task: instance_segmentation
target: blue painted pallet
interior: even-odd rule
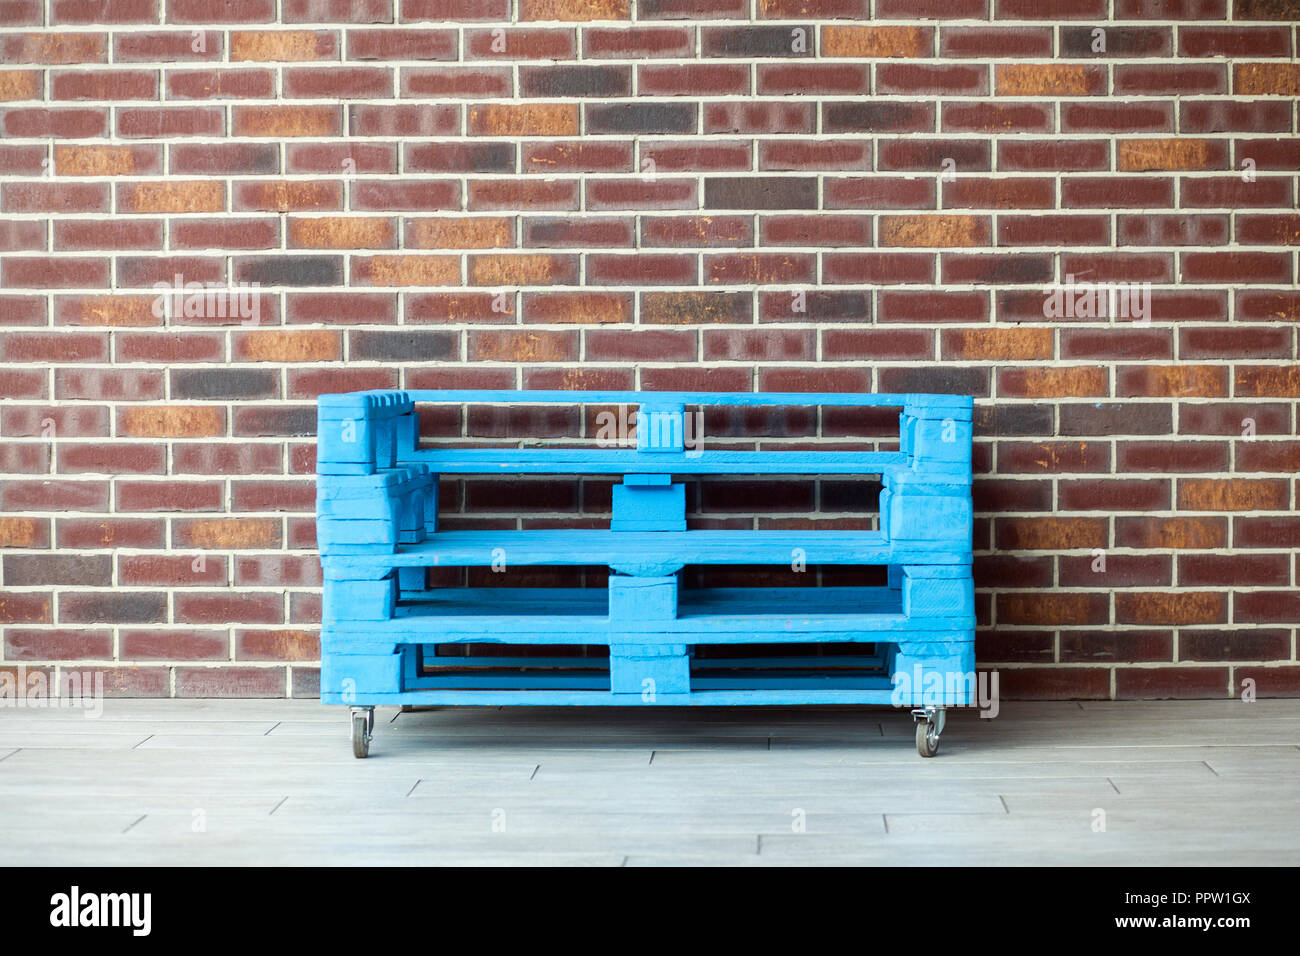
[[[322,699],[363,709],[382,704],[742,704],[885,703],[920,707],[932,722],[935,709],[974,702],[974,616],[971,571],[971,399],[965,395],[879,394],[411,390],[323,395],[319,398],[317,530],[324,571]],[[684,489],[674,475],[881,475],[879,528],[868,531],[686,530]],[[441,474],[618,474],[609,530],[440,531],[436,513]],[[698,406],[879,406],[900,408],[898,451],[746,451],[700,448],[689,435],[686,409]],[[628,447],[537,448],[419,447],[418,405],[635,405],[636,442]],[[685,565],[791,565],[886,565],[886,584],[873,587],[687,589],[680,585]],[[607,588],[426,588],[426,568],[499,566],[604,565],[611,570]],[[500,654],[511,645],[549,645],[546,656]]]

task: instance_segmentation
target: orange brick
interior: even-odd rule
[[[555,256],[543,254],[497,255],[473,255],[470,264],[470,284],[488,286],[509,286],[546,284],[552,281],[562,267],[563,260]]]
[[[513,245],[513,222],[510,218],[492,217],[457,218],[441,218],[407,219],[405,238],[405,245],[410,248],[421,249],[470,249],[507,248]]]
[[[54,151],[54,166],[58,175],[83,175],[88,176],[131,175],[137,171],[137,153],[133,146],[72,146],[56,145]]]
[[[179,181],[124,183],[119,186],[118,195],[119,210],[140,213],[167,213],[222,212],[225,207],[225,197],[224,184],[219,181]]]
[[[1210,169],[1213,165],[1211,143],[1205,140],[1185,139],[1142,139],[1121,141],[1118,145],[1118,168],[1123,171],[1177,170],[1199,170]]]
[[[458,256],[422,255],[381,255],[369,257],[357,257],[352,260],[352,279],[355,284],[378,286],[432,286],[455,285],[460,283],[460,262]]]
[[[71,297],[58,300],[56,307],[57,320],[60,324],[135,327],[157,326],[162,324],[162,316],[154,314],[155,296],[109,294]]]
[[[579,126],[579,107],[575,104],[551,103],[532,104],[489,104],[472,106],[469,113],[469,133],[478,135],[511,136],[538,135],[542,136],[577,135]]]
[[[1281,366],[1262,366],[1236,367],[1235,372],[1236,395],[1244,396],[1300,397],[1300,365],[1290,364]]]
[[[1095,366],[1077,366],[1079,367],[1006,369],[1002,372],[999,379],[999,389],[1003,394],[1021,397],[1046,398],[1101,396],[1108,396],[1108,379],[1106,369]]]
[[[821,50],[823,56],[834,57],[871,58],[900,57],[927,57],[933,54],[932,31],[928,28],[916,26],[827,26],[823,28]]]
[[[967,215],[887,215],[880,218],[879,229],[879,242],[883,246],[937,247],[977,246],[988,245],[990,241],[990,230],[987,218]]]
[[[1226,597],[1223,593],[1203,591],[1179,591],[1175,592],[1129,592],[1116,594],[1116,620],[1121,623],[1156,625],[1180,625],[1213,623],[1226,621]]]
[[[24,548],[39,547],[43,528],[43,524],[34,519],[14,517],[0,517],[0,547],[13,547]]]
[[[609,323],[625,323],[631,321],[632,297],[630,293],[596,292],[526,294],[524,302],[524,321],[529,322],[590,324]]]
[[[1242,63],[1234,65],[1234,94],[1239,95],[1265,95],[1300,96],[1300,64],[1292,63],[1280,63],[1275,61],[1266,63]]]
[[[187,523],[183,537],[187,539],[187,544],[178,542],[178,546],[191,546],[210,550],[276,547],[279,542],[279,520],[266,518],[217,518],[213,519],[197,519]]]
[[[287,30],[283,31],[233,31],[230,36],[230,60],[235,61],[306,61],[332,59],[337,59],[337,39],[333,33],[304,30]]]
[[[1098,70],[1085,65],[1071,64],[1002,64],[995,67],[996,93],[1003,96],[1073,96],[1105,91],[1097,87]]]
[[[1136,518],[1124,519],[1126,526],[1119,543],[1124,546],[1152,548],[1185,549],[1207,549],[1223,547],[1227,544],[1226,524],[1223,518]]]
[[[289,223],[289,246],[300,248],[329,249],[383,249],[396,247],[396,232],[393,219],[384,218],[313,217],[291,219]]]
[[[237,634],[236,658],[240,660],[311,661],[319,659],[320,653],[319,635],[315,632],[299,630],[241,630]]]
[[[1178,482],[1178,508],[1182,510],[1203,511],[1223,511],[1286,510],[1290,501],[1286,482],[1276,480],[1188,478]]]
[[[257,330],[240,334],[235,341],[235,356],[238,361],[300,362],[330,361],[341,358],[341,347],[339,333],[327,330]]]
[[[1054,334],[1050,328],[991,328],[946,330],[942,334],[942,353],[945,358],[980,360],[1052,359]]]
[[[629,0],[520,0],[518,20],[523,21],[566,21],[625,20],[629,19]]]
[[[275,138],[284,137],[317,136],[337,135],[341,129],[341,114],[339,108],[332,106],[265,106],[233,108],[233,123],[234,135]]]
[[[1098,518],[1043,518],[1028,518],[999,519],[998,546],[1012,550],[1056,550],[1105,548],[1108,542],[1107,520]]]
[[[11,101],[41,98],[41,72],[34,70],[1,70],[0,75],[0,101]]]
[[[1108,599],[1106,595],[1095,593],[1002,593],[997,595],[997,620],[999,624],[1073,625],[1105,622],[1099,618],[1108,617]]]
[[[222,409],[209,406],[150,406],[146,407],[128,407],[122,414],[122,432],[133,437],[186,438],[220,436],[225,433],[225,417]]]
[[[474,358],[485,361],[528,362],[550,362],[572,360],[577,333],[524,330],[494,330],[474,333],[472,347]]]
[[[340,209],[342,204],[342,189],[337,181],[297,181],[275,180],[241,183],[237,187],[237,207],[244,210],[285,212],[290,211]]]

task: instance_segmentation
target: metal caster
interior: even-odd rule
[[[920,756],[927,758],[935,756],[939,748],[939,739],[945,723],[945,712],[943,708],[927,707],[914,709],[911,713],[916,723],[916,732],[915,736],[917,751]]]
[[[368,756],[369,746],[373,735],[374,721],[374,707],[353,707],[351,711],[351,733],[353,750],[355,758],[364,758]]]

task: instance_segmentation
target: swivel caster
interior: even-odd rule
[[[355,758],[363,758],[368,757],[369,747],[373,734],[374,720],[374,707],[352,707],[351,712],[351,733],[353,750]]]
[[[918,754],[922,757],[928,758],[936,755],[939,748],[939,739],[945,723],[945,712],[942,708],[926,707],[914,709],[912,714],[916,723],[915,740]]]

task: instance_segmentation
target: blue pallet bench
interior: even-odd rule
[[[324,573],[321,692],[323,702],[351,706],[354,753],[368,755],[376,705],[740,705],[883,704],[912,707],[922,756],[936,753],[946,707],[974,703],[974,618],[971,564],[971,397],[954,395],[410,390],[321,395],[318,403],[317,533]],[[684,485],[673,476],[880,476],[879,522],[876,530],[687,530]],[[439,530],[438,495],[441,475],[615,475],[610,528],[557,530]],[[690,439],[687,415],[712,406],[899,407],[898,450],[733,450]],[[421,448],[418,406],[512,406],[557,404],[635,407],[635,440],[594,447],[483,447],[465,443]],[[799,568],[801,564],[882,567],[875,586],[686,588],[683,568],[730,565]],[[608,567],[608,587],[429,587],[429,569],[519,568],[529,566]]]

